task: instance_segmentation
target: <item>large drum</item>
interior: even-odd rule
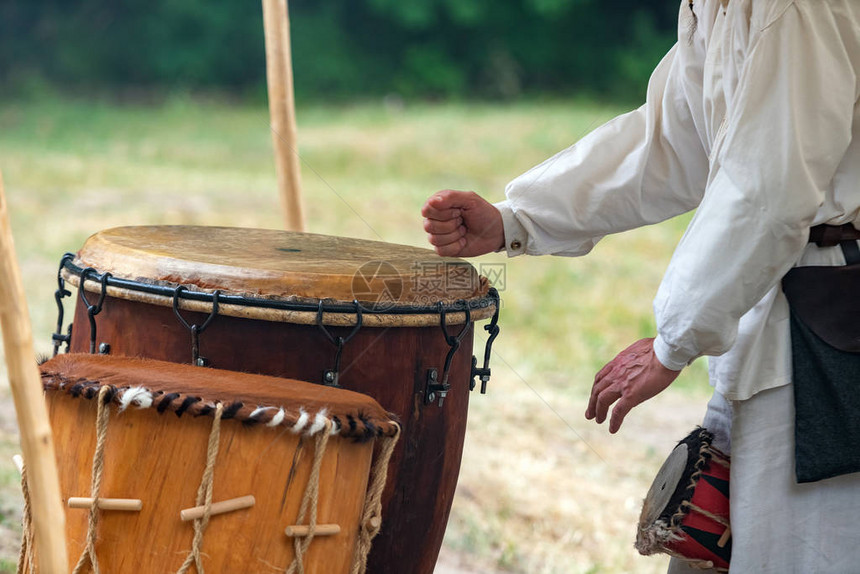
[[[385,468],[400,428],[372,398],[362,394],[286,379],[149,360],[82,354],[63,354],[42,365],[42,375],[58,457],[59,480],[66,511],[67,546],[71,571],[121,573],[205,572],[215,574],[278,572],[328,574],[362,574],[371,540],[380,525],[379,506]]]
[[[204,227],[157,226],[116,228],[92,235],[76,255],[67,255],[61,262],[57,301],[60,308],[55,348],[66,342],[71,351],[140,357],[291,378],[348,389],[369,395],[401,419],[402,437],[390,463],[388,484],[382,500],[385,523],[371,550],[369,572],[376,574],[430,574],[434,568],[448,518],[460,465],[470,389],[479,378],[483,389],[489,376],[489,346],[498,331],[498,295],[468,262],[437,257],[432,251],[387,243],[269,230]],[[492,317],[482,369],[471,355],[474,322]],[[81,286],[72,327],[63,329],[62,304],[66,283]]]

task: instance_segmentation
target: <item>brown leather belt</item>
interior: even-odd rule
[[[842,225],[816,225],[810,229],[809,243],[815,243],[820,247],[833,247],[845,241],[860,240],[860,231],[850,223]]]

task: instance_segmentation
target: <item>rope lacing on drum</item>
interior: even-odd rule
[[[370,482],[370,488],[366,498],[359,530],[359,537],[357,542],[353,564],[350,574],[364,574],[367,567],[367,560],[373,538],[377,535],[381,528],[381,513],[382,507],[381,500],[382,494],[385,488],[390,460],[402,429],[397,425],[397,431],[395,435],[383,439],[379,454],[373,466]]]
[[[25,563],[26,565],[26,574],[33,574],[36,572],[35,567],[35,555],[34,530],[32,524],[32,513],[30,493],[28,485],[28,479],[26,462],[21,466],[21,483],[24,502],[22,514],[22,539],[16,573],[21,574],[25,574]]]
[[[93,458],[91,492],[92,503],[89,513],[86,542],[84,550],[73,570],[73,574],[80,574],[89,563],[94,574],[100,574],[99,566],[95,551],[96,531],[100,515],[99,508],[99,503],[102,479],[104,468],[104,457],[107,429],[109,420],[111,395],[116,391],[107,385],[99,389],[96,421],[97,439],[95,453]]]
[[[194,533],[191,550],[176,574],[185,574],[193,563],[199,574],[204,574],[201,556],[201,549],[204,533],[208,525],[211,513],[214,477],[214,468],[219,448],[221,423],[224,407],[220,402],[215,405],[213,421],[208,440],[207,450],[206,465],[197,494],[196,505],[204,507],[203,515],[199,518],[194,520]]]
[[[319,479],[322,462],[331,433],[332,421],[325,418],[324,429],[316,434],[314,459],[308,482],[300,507],[296,524],[301,525],[307,516],[308,520],[308,534],[300,539],[298,537],[294,538],[294,559],[286,570],[286,574],[304,574],[304,557],[315,535],[318,517],[317,513],[319,498]]]

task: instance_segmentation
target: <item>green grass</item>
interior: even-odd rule
[[[9,103],[0,105],[0,165],[6,181],[13,222],[32,297],[37,334],[50,330],[54,311],[48,300],[54,263],[64,251],[75,250],[90,233],[113,225],[163,223],[280,227],[266,109],[190,101],[181,97],[160,107],[118,107],[102,103],[72,102]],[[472,189],[498,201],[508,180],[572,142],[621,110],[587,103],[543,102],[501,106],[459,104],[442,106],[422,105],[395,111],[374,103],[340,108],[299,109],[300,153],[309,230],[425,246],[418,212],[426,196],[440,188]],[[654,333],[650,302],[672,249],[687,222],[683,219],[604,240],[590,257],[579,259],[553,258],[508,261],[503,337],[498,344],[529,373],[563,372],[586,376],[633,339]],[[704,375],[698,368],[678,386],[699,385]],[[477,262],[505,262],[502,256],[490,255]]]
[[[611,528],[571,525],[574,510],[558,510],[546,524],[523,512],[524,500],[514,481],[499,484],[492,495],[507,492],[500,500],[477,492],[475,481],[488,479],[476,465],[494,466],[496,445],[481,433],[495,433],[509,449],[505,427],[493,428],[498,411],[538,430],[549,421],[561,430],[533,438],[539,444],[566,453],[547,476],[571,464],[588,480],[617,484],[640,497],[651,478],[647,471],[632,472],[611,459],[610,450],[619,447],[581,416],[594,372],[634,339],[655,334],[650,304],[673,248],[689,219],[681,219],[606,239],[587,258],[524,258],[508,261],[496,253],[474,263],[506,263],[507,283],[503,292],[502,333],[495,347],[494,377],[488,397],[474,397],[470,434],[485,442],[466,459],[448,546],[475,555],[475,561],[515,572],[621,572],[636,568],[628,540]],[[56,317],[53,295],[57,263],[63,252],[76,250],[91,233],[113,226],[139,224],[201,224],[281,228],[266,108],[175,98],[158,107],[119,106],[108,103],[58,100],[0,103],[0,161],[39,351],[47,352]],[[419,209],[428,195],[441,188],[472,189],[498,201],[508,181],[623,110],[587,102],[553,101],[503,105],[465,104],[408,106],[401,110],[370,103],[339,107],[302,107],[298,110],[304,196],[309,231],[425,246]],[[675,393],[701,403],[707,390],[705,365],[697,363],[674,385]],[[0,496],[11,497],[16,477],[0,469]],[[657,464],[662,453],[649,449],[631,457],[644,466]],[[0,458],[12,450],[14,436],[0,442]],[[511,400],[532,409],[528,416],[511,409]],[[524,458],[535,443],[520,445]],[[512,455],[499,453],[499,465]],[[570,532],[558,534],[562,523]]]

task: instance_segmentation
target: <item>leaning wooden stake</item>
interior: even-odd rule
[[[0,174],[0,321],[11,389],[17,414],[21,444],[27,469],[37,556],[40,574],[57,574],[69,572],[65,542],[65,515],[61,500],[59,481],[51,431],[39,373],[35,360],[30,321],[11,231],[3,187],[2,174]]]
[[[300,164],[297,145],[297,140],[288,10],[286,0],[262,0],[266,50],[268,93],[272,135],[278,183],[286,220],[287,229],[291,231],[304,231],[304,222],[301,197]]]

